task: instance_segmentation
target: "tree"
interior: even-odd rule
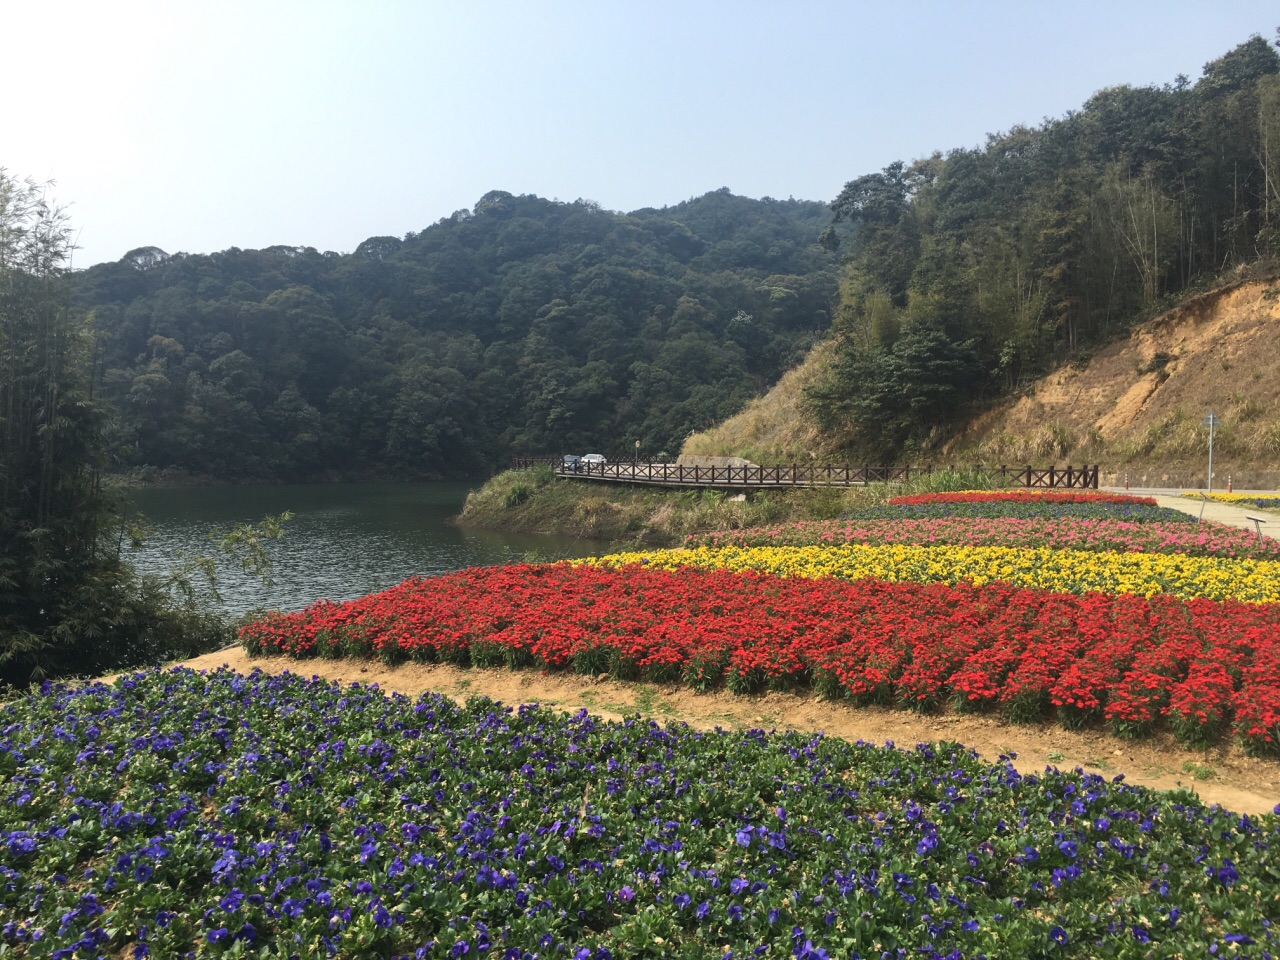
[[[9,679],[40,673],[51,665],[67,663],[72,648],[90,645],[111,629],[99,619],[120,576],[119,561],[101,551],[102,535],[112,516],[97,473],[103,461],[102,418],[87,375],[90,348],[85,327],[67,309],[62,274],[71,246],[66,214],[48,202],[45,188],[31,181],[17,181],[0,168],[0,671]]]
[[[71,248],[66,215],[46,199],[46,188],[29,181],[17,181],[0,168],[0,683],[20,684],[46,676],[93,673],[198,652],[225,641],[229,631],[220,618],[201,606],[175,603],[162,582],[138,578],[119,554],[125,529],[99,478],[105,460],[104,411],[94,391],[95,346],[86,321],[67,306],[64,266]]]
[[[955,342],[939,329],[918,325],[907,329],[890,347],[867,350],[846,338],[838,351],[830,379],[807,390],[806,400],[823,426],[863,453],[895,459],[907,444],[923,442],[934,428],[956,421],[982,388],[985,380],[973,341]]]

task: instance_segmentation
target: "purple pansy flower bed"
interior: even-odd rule
[[[1189,793],[1161,794],[1075,771],[1022,777],[1007,761],[991,765],[955,744],[921,745],[909,751],[807,735],[696,730],[633,719],[617,723],[476,699],[461,707],[436,695],[410,698],[292,676],[177,671],[145,673],[79,689],[46,686],[0,709],[0,957],[438,957],[495,958],[725,957],[878,958],[1269,956],[1275,949],[1278,817],[1244,817],[1201,805]]]

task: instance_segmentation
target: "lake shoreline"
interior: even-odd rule
[[[882,502],[889,493],[882,484],[870,487],[761,490],[744,493],[707,489],[682,490],[612,484],[557,478],[550,467],[504,471],[470,493],[456,522],[465,529],[500,531],[506,533],[568,536],[608,542],[616,546],[676,546],[690,535],[800,520],[833,519],[849,511]]]
[[[125,551],[126,558],[142,573],[164,576],[186,557],[216,554],[210,535],[220,535],[238,525],[289,512],[294,516],[284,524],[284,536],[271,544],[274,586],[267,587],[232,564],[223,564],[219,572],[220,609],[231,617],[255,608],[297,609],[322,599],[343,600],[384,590],[412,576],[432,576],[464,568],[534,560],[554,560],[600,553],[606,545],[576,537],[464,528],[454,522],[473,485],[449,481],[429,483],[315,484],[244,484],[204,487],[140,487],[122,493],[128,517],[140,514],[147,532],[141,551]]]

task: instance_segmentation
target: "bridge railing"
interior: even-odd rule
[[[849,486],[880,482],[902,482],[952,467],[893,465],[825,465],[803,464],[777,465],[705,466],[620,460],[601,463],[565,463],[563,457],[521,457],[512,459],[511,469],[528,469],[541,465],[553,466],[559,476],[654,484],[749,487],[824,486]],[[1029,488],[1060,488],[1097,489],[1099,484],[1099,465],[1076,467],[1010,467],[1002,464],[997,471],[1002,479]]]

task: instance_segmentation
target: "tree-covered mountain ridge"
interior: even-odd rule
[[[802,357],[829,327],[837,261],[816,242],[831,213],[822,202],[752,200],[722,189],[671,207],[615,214],[589,201],[566,203],[496,191],[416,234],[365,239],[350,255],[287,246],[186,256],[146,247],[74,275],[74,302],[93,314],[98,380],[117,412],[112,437],[117,469],[142,467],[219,480],[300,480],[368,476],[434,477],[484,474],[513,454],[642,448],[648,456],[673,451],[690,432],[728,416]]]
[[[958,425],[1002,396],[1018,395],[1063,361],[1082,358],[1197,290],[1206,290],[1243,270],[1280,260],[1280,58],[1273,44],[1256,35],[1205,66],[1196,83],[1181,76],[1164,86],[1106,88],[1061,118],[989,136],[985,145],[895,164],[850,181],[832,204],[833,216],[823,242],[843,252],[840,292],[834,316],[830,369],[806,389],[810,413],[840,447],[875,460],[913,460],[941,450]]]
[[[1123,483],[1126,477],[1134,486],[1203,485],[1207,469],[1208,429],[1202,422],[1211,409],[1221,420],[1214,437],[1215,487],[1225,488],[1229,477],[1237,488],[1280,483],[1280,274],[1241,277],[1192,296],[1111,343],[1077,356],[953,428],[930,449],[919,453],[919,462],[997,465],[1101,464],[1104,482]],[[746,455],[769,463],[850,457],[840,434],[822,430],[808,407],[805,388],[830,374],[833,344],[827,342],[781,380],[777,387],[722,424],[688,439],[682,452],[703,455]]]
[[[1280,54],[1256,35],[1207,65],[1195,83],[1182,76],[1162,86],[1106,88],[1063,117],[989,136],[985,144],[898,163],[852,179],[830,204],[736,197],[725,188],[672,207],[613,214],[588,201],[565,203],[495,191],[417,234],[366,239],[351,255],[288,247],[188,257],[145,248],[76,276],[76,303],[94,313],[102,391],[119,412],[113,437],[118,466],[171,469],[224,480],[481,474],[516,454],[638,451],[648,458],[674,453],[690,433],[726,419],[769,388],[819,340],[828,364],[804,386],[805,421],[828,439],[807,444],[843,450],[855,459],[913,461],[940,451],[966,420],[1006,396],[1018,396],[1062,362],[1077,363],[1191,292],[1280,258]]]

